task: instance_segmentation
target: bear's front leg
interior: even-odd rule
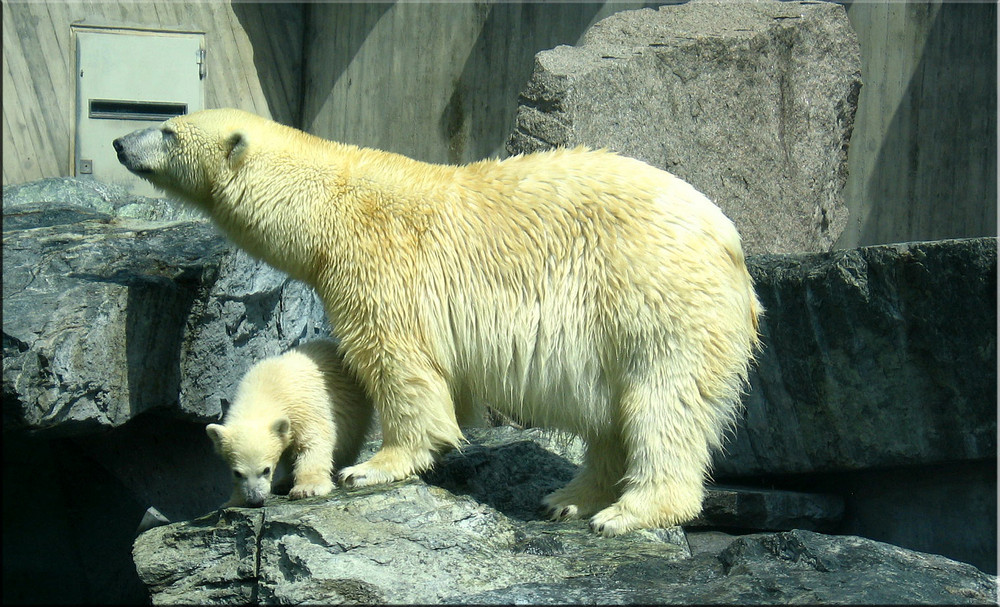
[[[333,466],[334,438],[332,424],[324,424],[323,430],[301,440],[301,445],[293,466],[294,484],[288,494],[290,499],[298,499],[316,496],[324,496],[332,492],[334,485],[332,478]]]
[[[380,414],[383,437],[383,447],[366,462],[340,470],[339,477],[341,484],[347,487],[361,487],[398,481],[428,469],[434,464],[436,454],[441,448],[458,447],[464,437],[457,423],[454,406],[448,387],[443,377],[428,366],[402,364],[397,360],[395,365],[388,363],[379,372],[359,373],[359,377],[368,384],[376,408]]]

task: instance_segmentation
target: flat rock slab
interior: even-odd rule
[[[842,520],[845,506],[843,497],[837,495],[729,486],[709,486],[700,516],[684,527],[704,527],[766,530],[787,530],[798,529],[822,531],[833,531]]]
[[[28,205],[47,207],[66,205],[83,208],[107,215],[154,221],[193,220],[208,222],[207,218],[192,207],[180,204],[168,198],[152,198],[133,194],[123,186],[86,178],[55,177],[3,187],[3,210],[7,213]],[[5,219],[4,229],[9,228]]]
[[[729,539],[727,547],[718,552],[706,552],[682,561],[667,562],[650,560],[615,570],[611,575],[594,575],[556,582],[534,582],[465,597],[466,604],[720,604],[741,605],[764,604],[995,604],[997,595],[996,577],[984,574],[972,566],[870,540],[848,536],[830,536],[799,530]]]
[[[640,532],[607,541],[592,534],[583,522],[557,525],[513,520],[472,499],[414,480],[387,487],[335,492],[332,496],[295,502],[273,497],[262,509],[227,509],[192,521],[153,528],[136,539],[133,554],[140,577],[150,588],[154,604],[178,602],[207,604],[244,603],[436,603],[520,584],[527,579],[551,581],[609,573],[623,565],[648,561],[671,562],[691,555],[681,528]]]
[[[609,539],[593,535],[582,521],[559,523],[518,520],[473,499],[413,480],[386,487],[334,492],[331,496],[291,502],[281,497],[271,498],[262,509],[225,509],[191,521],[152,528],[135,539],[133,556],[140,579],[149,587],[153,604],[421,603],[426,604],[707,603],[796,604],[809,602],[851,604],[904,603],[983,603],[996,601],[996,580],[972,566],[855,537],[833,537],[802,530],[733,538],[714,532],[693,556],[683,529],[644,530]]]
[[[765,2],[694,2],[617,13],[593,25],[579,47],[561,46],[537,54],[534,73],[520,96],[515,128],[506,147],[511,154],[565,146],[605,147],[674,173],[713,199],[738,226],[748,253],[828,251],[846,226],[848,212],[841,195],[847,178],[847,154],[861,83],[860,47],[842,6],[825,2]]]

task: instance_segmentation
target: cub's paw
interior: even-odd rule
[[[590,520],[590,527],[596,533],[605,537],[612,537],[626,533],[639,528],[643,526],[638,517],[623,510],[617,503],[602,510],[593,516]]]
[[[291,500],[299,499],[317,496],[325,496],[332,492],[334,485],[332,481],[328,480],[324,482],[312,483],[299,483],[292,487],[288,495]]]

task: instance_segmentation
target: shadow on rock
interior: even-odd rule
[[[481,503],[489,505],[510,518],[525,521],[541,520],[545,518],[542,507],[542,497],[568,483],[578,467],[566,458],[551,452],[531,440],[521,440],[513,443],[499,445],[473,444],[445,455],[434,469],[421,476],[424,481],[459,495],[466,495]]]

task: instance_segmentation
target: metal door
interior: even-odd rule
[[[137,129],[154,125],[172,116],[204,109],[205,46],[203,33],[91,27],[74,25],[77,61],[77,84],[76,131],[72,172],[77,176],[91,175],[98,180],[126,185],[133,193],[149,196],[161,196],[149,184],[125,170],[118,161],[112,147],[115,138]]]

